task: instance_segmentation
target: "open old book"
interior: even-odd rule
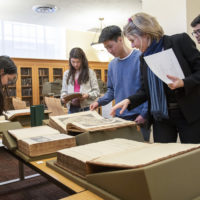
[[[65,95],[62,97],[65,101],[66,103],[70,101],[75,98],[81,98],[82,96],[82,94],[80,93],[68,93],[70,94]]]
[[[30,115],[30,108],[28,108],[26,109],[13,110],[9,110],[4,112],[3,113],[6,118],[6,119],[11,120],[15,118],[16,117],[21,116]]]
[[[95,111],[84,111],[86,112],[81,112],[72,114],[57,116],[52,116],[51,115],[49,124],[56,129],[57,129],[61,132],[65,132],[66,133],[69,131],[78,132],[93,131],[102,130],[106,130],[123,127],[136,125],[134,121],[129,121],[119,118],[116,117],[107,119],[101,116]]]
[[[58,150],[65,148],[76,146],[75,137],[64,134],[60,134],[60,132],[48,126],[39,126],[37,127],[27,128],[12,130],[8,130],[8,133],[14,137],[17,141],[19,151],[31,157],[37,156],[44,155],[56,152]]]
[[[200,148],[200,144],[191,144],[169,143],[154,143],[152,144],[139,142],[131,140],[123,139],[113,139],[111,140],[103,141],[70,148],[61,150],[57,152],[57,159],[55,163],[58,166],[79,176],[84,178],[87,174],[120,169],[130,169],[142,167],[162,161],[183,154],[196,150]]]

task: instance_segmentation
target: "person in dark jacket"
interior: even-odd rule
[[[163,29],[154,17],[144,13],[138,13],[129,18],[127,25],[124,28],[124,33],[131,43],[133,47],[139,48],[142,52],[141,59],[141,73],[142,87],[140,91],[115,105],[110,112],[114,116],[117,109],[121,108],[121,115],[127,107],[129,110],[136,107],[147,100],[148,100],[149,121],[153,124],[153,132],[154,142],[160,142],[165,143],[172,142],[176,142],[178,134],[182,143],[200,143],[200,63],[200,53],[196,48],[195,44],[187,34],[185,33],[168,36],[164,35]],[[143,57],[157,53],[170,48],[172,48],[177,58],[185,76],[185,79],[180,79],[172,74],[166,76],[173,82],[167,85],[163,82],[150,70]]]
[[[193,30],[192,34],[196,39],[199,45],[200,43],[200,15],[199,15],[191,22],[191,26]]]
[[[1,116],[4,110],[5,112],[5,99],[7,95],[7,85],[10,85],[15,83],[17,79],[17,68],[15,64],[10,57],[6,56],[0,56],[0,114]]]

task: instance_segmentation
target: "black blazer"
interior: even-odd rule
[[[178,34],[170,36],[163,36],[163,46],[165,50],[171,48],[172,48],[177,58],[185,76],[184,83],[184,88],[174,90],[176,99],[184,116],[189,123],[195,122],[196,120],[200,119],[200,53],[196,47],[195,43],[193,41],[186,33],[181,33],[183,34]],[[141,89],[134,95],[128,98],[132,103],[128,106],[128,110],[133,109],[147,100],[148,100],[149,110],[149,119],[151,119],[150,110],[151,104],[150,100],[148,84],[147,75],[147,66],[143,58],[142,54],[140,59],[141,63],[141,81],[142,85]]]

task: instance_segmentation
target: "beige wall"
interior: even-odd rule
[[[186,0],[143,0],[142,7],[143,12],[146,12],[156,17],[162,27],[163,27],[165,34],[169,34],[169,35],[177,33],[185,32],[187,31],[186,16]]]
[[[89,45],[91,44],[94,37],[95,33],[89,32],[76,31],[72,30],[67,30],[66,33],[66,45],[67,49],[66,50],[67,54],[66,56],[68,60],[69,56],[69,53],[71,49],[75,47],[79,47],[83,49],[84,53],[85,52],[88,59],[88,60],[93,61],[99,61],[98,55],[96,50],[95,50]]]
[[[190,33],[191,38],[194,40],[197,45],[197,46],[200,51],[200,44],[198,44],[194,37],[193,37],[191,33],[192,33],[192,29],[190,25],[192,20],[197,16],[200,14],[200,0],[187,0],[187,31],[189,35]]]
[[[143,0],[142,4],[142,8],[143,12],[146,12],[156,17],[159,22],[163,28],[166,34],[170,35],[183,32],[187,32],[194,40],[197,43],[191,34],[192,30],[190,26],[191,21],[200,13],[200,0],[147,0]],[[70,50],[74,47],[79,47],[83,49],[89,61],[105,61],[109,62],[113,57],[106,52],[99,52],[91,47],[93,40],[98,41],[98,33],[94,39],[95,33],[91,32],[86,32],[71,30],[67,30],[66,32],[67,54],[66,56],[68,59]],[[126,43],[130,46],[130,44],[126,39]],[[198,45],[199,50],[200,49],[200,45]]]
[[[66,33],[66,50],[67,54],[66,57],[68,60],[70,50],[75,47],[81,47],[86,54],[86,55],[89,61],[96,61],[109,62],[113,58],[106,50],[104,51],[98,51],[91,47],[91,43],[93,42],[97,42],[98,40],[99,34],[98,34],[91,32],[87,32],[71,30],[67,30]]]

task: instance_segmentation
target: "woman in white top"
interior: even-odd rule
[[[74,48],[70,51],[69,64],[70,69],[64,72],[61,94],[61,99],[63,103],[66,103],[62,96],[64,96],[71,93],[81,93],[83,97],[74,99],[71,102],[67,104],[68,109],[68,113],[74,113],[82,111],[86,111],[89,110],[89,106],[100,94],[99,88],[95,72],[93,70],[89,69],[88,62],[88,61],[84,52],[81,48]]]

